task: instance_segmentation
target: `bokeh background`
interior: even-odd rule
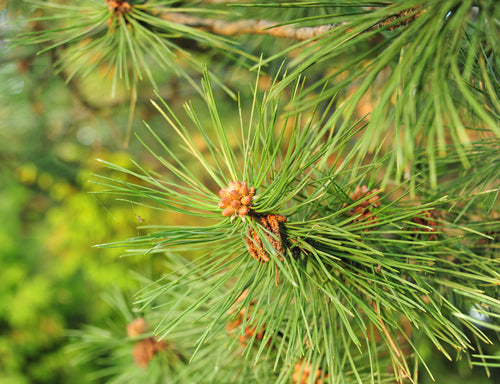
[[[98,192],[101,188],[93,182],[95,174],[114,176],[96,160],[101,159],[126,167],[135,159],[148,169],[158,167],[133,134],[148,136],[141,120],[147,120],[168,141],[169,133],[162,130],[165,125],[147,99],[154,97],[149,84],[141,84],[138,91],[139,97],[133,119],[129,125],[130,97],[128,89],[119,89],[115,96],[111,98],[110,86],[100,73],[90,73],[84,80],[74,79],[68,82],[65,74],[54,71],[57,54],[52,51],[38,56],[39,47],[10,47],[6,41],[20,33],[36,29],[36,23],[25,21],[30,11],[11,2],[7,8],[0,1],[0,344],[0,384],[62,383],[88,383],[86,374],[93,371],[93,364],[79,365],[74,363],[78,358],[68,347],[71,343],[70,330],[80,329],[86,324],[106,325],[116,314],[105,298],[110,291],[119,291],[132,300],[133,293],[138,287],[138,275],[154,276],[161,274],[161,260],[151,256],[123,258],[120,249],[93,247],[98,244],[122,240],[136,235],[144,223],[171,222],[177,218],[161,217],[163,213],[131,205]],[[451,364],[425,342],[419,348],[435,374],[437,383],[492,383],[494,379],[487,379],[482,369],[470,370],[466,361]],[[166,73],[160,75],[160,93],[176,111],[186,99],[195,98],[197,94]],[[227,74],[244,84],[252,78],[228,70]],[[428,377],[423,377],[422,383],[432,382]]]
[[[113,308],[105,300],[106,293],[116,289],[131,296],[137,288],[137,280],[130,271],[151,276],[155,267],[152,258],[122,258],[122,250],[97,248],[93,245],[131,237],[138,233],[137,227],[151,219],[151,212],[94,192],[101,189],[92,182],[94,173],[110,175],[96,159],[102,159],[128,167],[132,158],[150,161],[136,139],[126,140],[130,100],[125,89],[120,91],[112,98],[109,86],[99,73],[89,75],[84,82],[73,81],[68,84],[63,74],[54,72],[55,54],[36,55],[40,47],[10,48],[6,40],[37,27],[24,20],[30,13],[26,8],[0,5],[0,315],[0,384],[57,383],[86,383],[85,372],[93,369],[72,364],[74,356],[67,349],[70,330],[79,329],[85,324],[103,324],[114,316]],[[133,124],[141,129],[141,119],[151,119],[152,108],[147,101],[149,94],[143,94],[145,102],[139,102]]]

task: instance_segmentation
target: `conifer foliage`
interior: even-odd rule
[[[498,205],[500,165],[500,6],[495,0],[463,1],[236,1],[89,0],[83,1],[22,1],[38,10],[30,20],[37,27],[12,41],[18,45],[37,44],[42,54],[55,53],[57,69],[69,80],[84,80],[98,70],[111,82],[112,93],[124,86],[131,98],[131,130],[146,132],[137,138],[156,165],[127,168],[101,160],[114,176],[95,176],[92,181],[102,187],[102,193],[158,211],[139,235],[126,239],[112,239],[102,247],[122,247],[126,255],[164,255],[161,276],[139,277],[142,287],[132,298],[115,293],[109,297],[121,314],[111,330],[89,327],[74,333],[76,340],[72,347],[81,362],[102,359],[103,368],[95,374],[112,382],[247,383],[416,383],[433,376],[432,362],[421,346],[430,346],[451,361],[465,359],[470,367],[480,366],[492,381],[498,364],[500,321],[498,235],[500,228]],[[146,89],[156,90],[151,102],[159,119],[141,129],[134,124],[134,109],[149,93]],[[161,86],[167,75],[194,91],[192,100],[168,100]]]

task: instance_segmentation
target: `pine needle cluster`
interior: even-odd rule
[[[126,247],[129,254],[180,252],[193,259],[140,291],[135,302],[143,309],[164,313],[154,332],[164,341],[182,324],[211,319],[204,329],[199,329],[192,357],[196,362],[198,353],[219,353],[213,347],[221,337],[227,337],[228,324],[236,324],[242,354],[254,364],[272,364],[276,376],[271,382],[290,382],[296,365],[321,372],[321,380],[368,382],[382,373],[399,381],[411,380],[427,367],[414,343],[420,337],[426,337],[450,360],[455,353],[466,355],[478,364],[486,362],[481,354],[470,357],[483,343],[492,344],[491,333],[499,330],[495,322],[500,303],[495,297],[498,287],[498,262],[490,245],[497,235],[482,233],[474,228],[485,224],[463,215],[474,203],[475,195],[457,201],[451,196],[423,200],[410,197],[410,181],[380,191],[380,171],[387,155],[374,156],[370,164],[356,167],[349,144],[364,125],[354,125],[342,135],[336,129],[336,121],[330,117],[328,104],[308,113],[287,113],[279,98],[273,98],[274,88],[260,96],[254,86],[253,110],[237,131],[228,129],[218,111],[210,80],[206,75],[203,86],[211,123],[201,121],[192,105],[185,105],[187,117],[204,139],[203,151],[193,142],[189,127],[166,105],[155,104],[170,128],[179,135],[185,151],[197,161],[203,175],[195,175],[179,158],[179,154],[160,140],[165,155],[150,151],[164,167],[162,174],[153,174],[137,166],[137,170],[122,169],[111,164],[105,165],[133,177],[137,182],[98,179],[107,194],[117,194],[136,204],[152,204],[159,209],[183,215],[195,215],[207,223],[201,226],[149,226],[150,234],[107,245]],[[223,216],[218,190],[236,181],[245,181],[256,188],[248,215]],[[296,81],[288,105],[301,95],[301,82]],[[234,340],[228,340],[225,348],[234,349]]]
[[[185,102],[182,116],[158,92],[152,104],[164,121],[164,126],[146,126],[149,136],[137,138],[160,167],[151,170],[136,162],[134,170],[101,161],[123,177],[96,176],[93,181],[102,187],[102,193],[190,220],[191,225],[154,224],[142,227],[148,234],[100,246],[123,248],[126,255],[165,254],[164,275],[158,279],[141,279],[143,288],[135,295],[133,311],[122,297],[113,299],[123,316],[114,332],[91,328],[79,334],[77,348],[85,360],[105,356],[104,369],[97,374],[114,382],[315,383],[415,383],[433,373],[418,347],[423,339],[450,360],[463,358],[487,371],[497,366],[500,324],[498,232],[500,78],[499,7],[493,0],[471,1],[299,1],[279,2],[151,1],[84,1],[71,6],[46,0],[32,2],[49,12],[32,20],[59,24],[20,37],[19,44],[41,44],[60,55],[60,68],[70,78],[104,68],[115,84],[124,82],[137,100],[137,84],[145,77],[156,87],[155,70],[175,71],[198,92],[205,105]],[[224,68],[249,68],[256,73],[249,93],[228,83]],[[230,101],[215,90],[222,87],[231,98],[236,119],[220,111]],[[132,335],[125,330],[138,317],[148,325]],[[272,79],[264,91],[259,84],[263,78]],[[137,366],[129,365],[133,355]]]

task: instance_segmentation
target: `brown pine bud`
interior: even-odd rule
[[[247,195],[249,191],[248,190],[247,183],[245,182],[243,182],[241,183],[240,194],[243,196]]]
[[[224,198],[227,194],[228,190],[227,192],[227,188],[221,188],[219,192],[219,196],[222,198]]]
[[[140,317],[136,319],[131,323],[126,326],[127,333],[129,337],[134,338],[146,332],[148,327],[146,321],[141,317]]]
[[[228,190],[232,191],[233,190],[239,191],[241,187],[241,183],[238,181],[231,181],[233,182],[229,182],[228,186]]]
[[[230,194],[231,199],[234,200],[238,200],[242,197],[241,196],[240,192],[236,190],[232,190]]]
[[[232,201],[232,199],[226,196],[221,198],[221,203],[225,204],[224,205],[224,206],[228,206],[230,205]]]
[[[235,210],[234,208],[230,206],[230,207],[225,208],[222,213],[223,217],[224,215],[225,217],[234,215],[236,211]]]
[[[241,206],[238,210],[238,215],[243,216],[249,213],[249,208],[246,206]]]
[[[243,196],[240,201],[242,205],[248,206],[252,201],[252,198],[251,197],[247,195],[248,196]]]
[[[248,188],[247,183],[238,181],[230,181],[227,187],[221,188],[219,192],[221,199],[218,204],[219,208],[223,209],[222,215],[226,217],[231,216],[239,216],[243,218],[251,211],[250,206],[252,202],[252,198],[255,192],[255,187]]]
[[[151,338],[147,338],[136,343],[133,348],[133,352],[132,352],[135,364],[141,368],[146,369],[149,363],[153,358],[155,353],[154,340]]]

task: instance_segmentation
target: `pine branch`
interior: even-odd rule
[[[146,125],[150,137],[139,139],[159,167],[151,171],[137,161],[129,168],[102,161],[115,176],[94,178],[104,194],[192,221],[192,225],[177,225],[170,220],[144,226],[135,238],[101,245],[124,248],[125,255],[165,254],[164,275],[137,292],[135,304],[153,330],[132,337],[94,329],[82,336],[81,353],[90,359],[104,356],[107,366],[117,362],[115,382],[144,382],[145,372],[131,366],[131,345],[155,358],[138,360],[141,366],[153,369],[152,380],[167,377],[180,382],[194,382],[195,374],[211,382],[343,382],[347,383],[416,381],[420,364],[429,370],[416,342],[421,337],[450,360],[452,350],[478,359],[475,365],[494,366],[497,360],[482,348],[493,344],[500,329],[498,234],[500,230],[495,206],[498,200],[498,88],[494,33],[489,13],[474,22],[470,12],[476,2],[452,0],[409,4],[401,1],[366,10],[364,3],[350,2],[347,12],[308,15],[301,7],[316,9],[330,2],[291,2],[282,6],[300,11],[275,22],[253,17],[238,21],[226,21],[232,13],[185,7],[172,1],[133,2],[110,0],[101,4],[63,7],[43,2],[62,13],[38,20],[62,22],[62,28],[31,34],[32,42],[64,49],[69,80],[78,71],[88,72],[105,65],[115,82],[123,81],[134,89],[141,78],[155,79],[149,57],[190,79],[178,62],[201,69],[184,40],[239,57],[252,57],[226,37],[262,34],[299,41],[263,61],[267,63],[297,48],[301,48],[284,75],[267,79],[271,85],[261,92],[260,62],[250,98],[244,91],[237,100],[238,116],[228,116],[229,101],[216,99],[210,75],[204,71],[202,87],[195,85],[205,104],[185,103],[184,118],[162,98],[152,103],[166,124],[162,128]],[[360,102],[380,81],[377,109],[354,120]],[[129,325],[134,315],[122,301],[117,304]],[[154,360],[168,350],[175,364]],[[79,23],[69,24],[62,12],[80,16]],[[281,12],[279,3],[252,5]],[[302,79],[313,68],[316,82]],[[186,349],[163,347],[184,341]],[[341,96],[355,85],[352,95]],[[54,30],[62,35],[54,41]],[[112,368],[102,374],[113,376]]]
[[[280,38],[288,38],[299,41],[311,40],[337,27],[344,25],[344,23],[333,24],[314,27],[294,27],[281,25],[277,22],[266,20],[247,19],[236,21],[229,21],[197,17],[180,13],[170,12],[160,13],[162,19],[175,23],[186,25],[195,28],[199,28],[219,35],[228,36],[236,36],[246,34],[267,35]]]
[[[284,25],[280,22],[261,19],[247,19],[236,21],[229,21],[218,19],[213,19],[198,17],[177,12],[161,11],[158,13],[162,19],[175,23],[186,25],[191,27],[198,28],[220,35],[227,36],[236,36],[244,34],[248,34],[267,35],[280,38],[287,38],[299,41],[312,40],[327,33],[327,32],[340,27],[348,25],[348,22],[342,22],[311,27],[296,27],[288,25]],[[415,20],[421,13],[420,7],[410,7],[409,9],[403,10],[387,17],[373,26],[367,29],[366,32],[370,32],[375,30],[394,29],[408,24]]]
[[[186,108],[188,115],[205,140],[203,153],[192,140],[188,129],[166,104],[159,111],[185,144],[185,150],[200,164],[199,168],[221,188],[218,196],[200,182],[166,144],[162,144],[168,155],[168,159],[151,152],[180,182],[174,184],[139,167],[137,172],[107,164],[112,168],[133,176],[142,183],[109,180],[107,192],[150,200],[164,210],[221,221],[206,226],[150,226],[151,234],[108,245],[130,248],[130,253],[189,252],[198,256],[139,292],[137,302],[145,312],[165,296],[174,295],[173,308],[166,312],[155,330],[166,340],[183,323],[192,318],[209,303],[204,316],[210,316],[210,324],[199,336],[194,351],[195,355],[227,331],[225,324],[241,325],[240,339],[245,339],[245,356],[255,356],[256,364],[266,352],[275,358],[276,364],[303,367],[295,371],[281,371],[280,381],[305,374],[335,376],[348,369],[358,378],[366,375],[366,367],[354,358],[359,353],[366,353],[370,367],[377,360],[391,366],[396,380],[411,379],[410,356],[419,352],[411,340],[418,331],[449,358],[448,346],[465,353],[475,348],[470,332],[478,342],[491,343],[491,339],[477,324],[496,332],[498,326],[492,321],[478,322],[467,312],[470,305],[489,305],[491,319],[496,318],[500,303],[492,296],[499,279],[495,261],[467,248],[459,234],[469,232],[490,238],[444,213],[450,203],[450,198],[441,198],[425,203],[407,200],[407,185],[403,184],[391,194],[361,184],[373,176],[386,159],[373,159],[371,164],[358,169],[358,178],[353,180],[349,171],[331,164],[352,136],[354,129],[342,136],[333,134],[334,122],[316,110],[304,121],[301,114],[287,114],[281,125],[276,125],[281,114],[279,104],[265,94],[258,101],[256,91],[252,103],[259,118],[242,127],[240,133],[226,130],[207,75],[202,88],[214,131],[208,131],[193,108]],[[301,85],[297,82],[291,91],[291,102],[300,96]],[[340,356],[345,365],[340,368],[331,363]],[[344,344],[332,349],[331,336]],[[229,135],[234,133],[237,145],[231,146]],[[294,128],[288,136],[283,133],[289,124]],[[403,322],[408,322],[409,331],[403,330]]]
[[[232,37],[243,34],[265,34],[279,38],[283,37],[296,42],[264,59],[263,64],[282,59],[293,50],[299,54],[290,62],[288,76],[275,91],[280,92],[298,77],[313,70],[325,72],[318,81],[311,83],[296,101],[294,109],[306,110],[315,105],[321,88],[328,84],[328,91],[322,93],[322,100],[347,98],[337,108],[334,118],[346,121],[338,130],[347,129],[358,110],[372,96],[380,101],[372,108],[364,134],[359,137],[357,155],[358,164],[375,149],[372,137],[388,136],[385,150],[395,149],[387,160],[389,168],[397,170],[396,179],[410,177],[418,172],[415,159],[416,148],[423,143],[428,159],[428,178],[435,189],[438,185],[438,165],[449,143],[459,157],[461,167],[466,170],[471,167],[468,148],[478,130],[487,130],[498,138],[498,77],[495,10],[495,2],[488,0],[481,2],[479,15],[473,1],[448,0],[443,2],[396,2],[367,8],[365,3],[351,2],[349,10],[336,13],[327,7],[322,13],[308,15],[307,10],[326,7],[324,2],[302,2],[238,5],[233,4],[229,11],[221,10],[214,4],[196,8],[174,5],[173,1],[132,2],[115,0],[89,6],[86,2],[72,7],[63,7],[51,2],[34,2],[53,13],[35,20],[60,22],[65,27],[40,31],[23,36],[23,43],[50,44],[46,49],[61,47],[66,50],[59,68],[68,71],[68,80],[77,74],[89,74],[102,67],[113,77],[113,90],[122,82],[136,94],[137,83],[145,78],[155,84],[153,66],[159,66],[183,77],[196,87],[187,70],[179,62],[179,58],[190,70],[203,71],[199,61],[191,52],[201,45],[212,52],[221,52],[232,60],[242,63],[242,58],[257,61],[246,46],[237,47]],[[275,21],[252,17],[248,10],[268,12],[294,11],[285,20]],[[245,11],[237,16],[233,10],[237,6]],[[234,97],[233,93],[212,75],[214,79]],[[388,172],[383,184],[387,184],[392,173]],[[380,87],[373,87],[374,81],[380,81]],[[462,116],[464,109],[468,110],[466,118]],[[186,40],[193,42],[183,48]],[[266,49],[264,43],[258,51]]]

